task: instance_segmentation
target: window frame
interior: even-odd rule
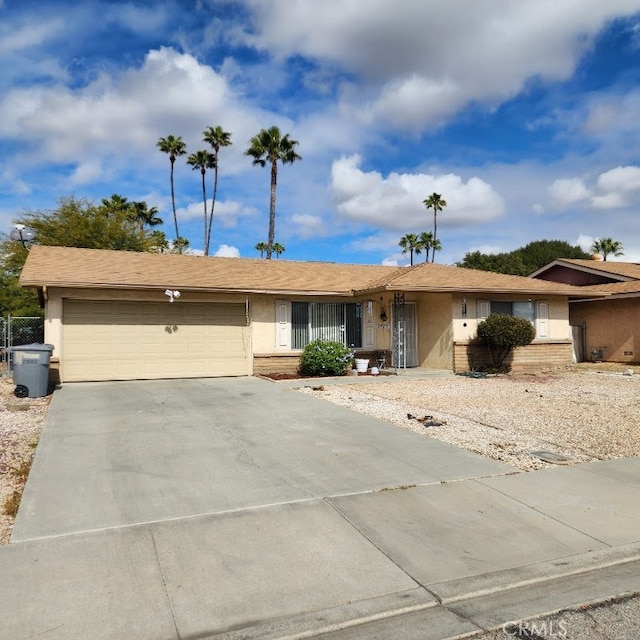
[[[490,314],[495,312],[491,309],[493,304],[501,305],[510,304],[512,313],[508,314],[514,317],[523,317],[531,322],[537,332],[534,341],[550,339],[550,324],[549,313],[550,305],[548,300],[503,300],[477,299],[477,322],[481,321],[487,318]],[[532,304],[532,314],[528,316],[518,315],[513,315],[513,304]]]
[[[351,349],[363,349],[365,339],[364,335],[365,303],[350,301],[315,301],[295,300],[290,302],[290,350],[295,351],[302,351],[307,344],[316,339],[322,338],[336,341]],[[318,320],[332,320],[332,316],[336,316],[337,311],[341,317],[339,319],[340,324],[335,323],[322,326],[318,324]],[[297,317],[305,321],[305,325],[296,322]],[[356,338],[351,345],[348,338]]]

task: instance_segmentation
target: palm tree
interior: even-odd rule
[[[277,242],[275,243],[274,243],[272,248],[273,250],[276,254],[276,258],[279,258],[280,255],[285,252],[285,247],[281,244]]]
[[[276,197],[277,179],[277,163],[289,164],[302,159],[295,150],[298,142],[290,138],[289,134],[282,136],[278,126],[273,126],[268,129],[263,129],[250,140],[250,147],[245,151],[245,155],[253,157],[253,164],[264,167],[269,161],[271,167],[270,214],[269,220],[268,245],[266,252],[266,258],[271,259],[273,249],[275,233]]]
[[[165,138],[160,138],[156,145],[163,153],[167,153],[169,156],[171,167],[170,179],[171,185],[171,193],[173,214],[175,229],[176,240],[180,237],[179,233],[175,202],[174,181],[174,166],[176,158],[186,154],[186,145],[180,136],[176,137],[170,135]]]
[[[258,242],[255,246],[255,249],[259,251],[262,259],[264,256],[265,251],[267,251],[268,247],[267,243],[260,241],[262,242]]]
[[[436,241],[437,239],[437,212],[443,210],[443,208],[447,206],[447,202],[442,198],[441,194],[436,193],[434,192],[426,199],[423,202],[427,209],[433,209],[434,215],[434,225],[433,240]],[[435,250],[433,250],[432,259],[433,263],[435,256]]]
[[[132,207],[133,203],[129,202],[127,198],[116,193],[115,193],[109,198],[101,198],[102,206],[104,215],[107,217],[112,213],[123,213],[128,211]]]
[[[154,227],[163,224],[163,220],[157,216],[158,210],[156,207],[149,208],[145,201],[139,201],[130,203],[130,212],[129,214],[132,220],[138,225],[140,233],[142,234],[145,226]]]
[[[189,240],[183,237],[178,237],[171,245],[169,251],[170,253],[174,253],[183,254],[184,250],[188,248],[189,244]]]
[[[163,253],[169,249],[169,244],[166,237],[165,233],[157,230],[153,230],[150,234],[148,244],[150,251],[158,253]]]
[[[399,246],[402,247],[402,254],[410,253],[410,263],[413,267],[413,260],[414,252],[417,256],[421,251],[422,247],[419,240],[417,234],[409,233],[402,237],[399,242]]]
[[[602,254],[603,260],[606,261],[609,254],[612,254],[615,258],[624,255],[622,242],[613,240],[612,238],[601,238],[595,240],[592,245],[591,250],[593,252]]]
[[[433,236],[433,232],[421,232],[418,237],[418,241],[421,249],[425,249],[425,262],[428,262],[430,251],[434,243]]]
[[[201,172],[202,182],[203,201],[204,213],[204,229],[203,242],[206,243],[207,241],[208,219],[207,214],[206,187],[205,180],[206,170],[214,167],[215,163],[215,156],[206,150],[199,150],[188,157],[187,162],[192,168],[194,170],[198,170]]]
[[[215,204],[216,203],[218,179],[219,155],[220,148],[232,145],[231,138],[231,134],[223,130],[221,126],[217,125],[216,127],[210,127],[203,132],[203,140],[211,145],[214,151],[214,180],[212,202],[209,219],[208,228],[206,234],[204,249],[205,256],[209,256],[209,249]]]

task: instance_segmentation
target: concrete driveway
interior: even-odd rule
[[[343,638],[445,638],[489,628],[511,620],[640,588],[640,459],[515,474],[506,466],[267,381],[245,378],[67,385],[55,394],[9,546],[0,549],[0,617],[6,637],[150,639],[205,638],[301,638],[323,634]]]
[[[65,385],[55,396],[13,534],[12,542],[208,514],[419,484],[427,484],[508,472],[508,467],[436,441],[427,439],[258,378],[175,380]]]

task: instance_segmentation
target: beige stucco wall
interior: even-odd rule
[[[454,294],[452,298],[453,333],[455,342],[465,342],[475,337],[477,333],[478,317],[477,319],[478,300],[532,302],[534,306],[538,301],[546,301],[549,306],[549,336],[544,340],[565,340],[570,339],[570,334],[568,300],[566,297],[554,296],[520,296],[511,294],[497,295],[474,295]],[[462,317],[463,300],[466,300],[467,318]],[[542,340],[537,336],[536,341]]]
[[[570,304],[570,314],[571,324],[578,325],[585,323],[586,329],[586,347],[585,358],[590,361],[592,348],[602,348],[603,360],[615,362],[640,362],[640,301],[636,297],[610,300]]]
[[[428,367],[453,369],[453,343],[465,342],[476,335],[477,321],[477,296],[449,293],[406,294],[406,302],[417,302],[418,365]],[[255,355],[284,353],[276,348],[276,302],[283,296],[263,295],[222,294],[182,291],[180,300],[174,304],[185,302],[215,302],[248,303],[251,326],[251,353]],[[102,300],[157,301],[167,300],[163,290],[91,289],[51,288],[46,290],[45,302],[46,306],[45,341],[55,346],[54,357],[62,357],[62,303],[64,298]],[[375,345],[369,349],[390,350],[392,339],[391,324],[394,293],[379,293],[356,298],[314,297],[317,301],[335,301],[340,299],[365,303],[372,302]],[[533,303],[542,298],[549,303],[549,340],[566,340],[570,335],[567,299],[556,297],[532,298]],[[490,297],[494,300],[529,300],[526,296],[505,295]],[[592,336],[599,347],[607,343],[600,340],[594,323]],[[467,301],[467,318],[462,317],[462,299]],[[386,313],[386,322],[379,318],[383,309]],[[309,300],[309,296],[290,299]],[[627,341],[625,349],[632,348]],[[605,319],[604,324],[612,322]]]
[[[254,296],[251,300],[251,325],[253,354],[264,354],[276,352],[275,324],[276,318],[275,296],[262,295],[264,296]]]

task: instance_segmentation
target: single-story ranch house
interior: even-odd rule
[[[530,277],[561,283],[589,287],[589,291],[597,290],[608,295],[598,298],[584,296],[570,301],[570,322],[574,329],[574,341],[580,345],[581,359],[625,363],[640,363],[640,265],[633,263],[597,260],[557,259],[533,273]]]
[[[493,311],[527,317],[536,327],[536,338],[530,346],[517,350],[513,366],[517,368],[564,365],[572,361],[568,299],[587,295],[585,289],[548,281],[426,263],[411,267],[378,266],[143,253],[40,246],[31,247],[20,280],[22,286],[38,288],[45,311],[45,341],[55,346],[54,359],[62,382],[218,376],[239,376],[296,370],[303,346],[318,337],[341,341],[357,354],[393,367],[426,367],[462,371],[482,365],[485,352],[470,344],[479,322]]]

